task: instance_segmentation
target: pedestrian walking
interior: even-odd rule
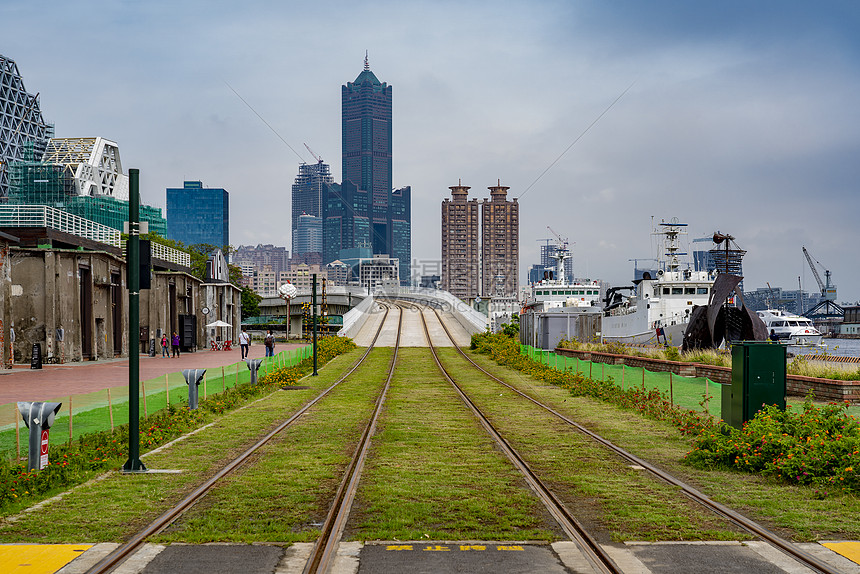
[[[165,332],[162,336],[160,344],[162,348],[162,358],[170,358],[168,347],[169,347],[169,341]]]
[[[239,336],[239,340],[241,352],[241,360],[247,359],[249,354],[250,338],[246,331],[242,330]]]
[[[174,330],[172,338],[172,350],[174,358],[180,356],[180,339],[177,333]]]
[[[264,342],[266,351],[265,354],[266,357],[270,357],[274,355],[274,337],[271,330],[268,330]]]

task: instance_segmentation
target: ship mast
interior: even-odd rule
[[[678,256],[686,256],[687,252],[682,252],[679,239],[680,235],[686,235],[687,223],[680,223],[677,218],[672,218],[669,222],[661,221],[659,230],[654,231],[655,235],[663,236],[664,251],[665,261],[661,262],[666,266],[666,271],[679,271],[681,266]]]

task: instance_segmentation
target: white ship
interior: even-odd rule
[[[565,260],[571,255],[566,243],[558,247],[552,258],[556,259],[556,267],[554,272],[543,280],[531,285],[531,292],[525,303],[525,310],[531,310],[537,312],[547,311],[551,309],[592,307],[600,305],[600,284],[591,281],[567,283],[565,279]]]
[[[674,218],[668,223],[662,222],[654,233],[662,237],[665,253],[654,278],[647,271],[640,280],[636,279],[632,296],[624,296],[613,288],[608,294],[602,322],[602,338],[604,342],[614,341],[630,344],[657,343],[680,346],[694,306],[708,304],[710,294],[717,272],[694,271],[688,267],[683,269],[678,257],[685,254],[680,251],[679,236],[685,233],[686,225]]]
[[[823,334],[817,330],[810,319],[780,310],[768,309],[756,312],[765,324],[769,337],[773,331],[773,337],[781,343],[798,346],[821,346]]]

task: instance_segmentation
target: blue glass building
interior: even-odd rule
[[[410,285],[411,276],[411,185],[393,191],[390,196],[389,212],[390,230],[389,244],[390,248],[389,257],[399,259],[399,277],[402,285]]]
[[[168,188],[166,213],[167,217],[167,237],[172,240],[180,241],[186,245],[207,244],[221,248],[229,244],[229,194],[224,188],[204,188],[201,181],[185,181],[183,188]]]

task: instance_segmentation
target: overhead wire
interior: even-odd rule
[[[269,124],[235,89],[225,80],[224,83],[268,128],[302,161],[302,163],[307,163],[303,157]]]
[[[303,163],[307,163],[303,157],[255,110],[225,79],[224,81],[225,85],[270,129]],[[353,217],[362,217],[357,215],[353,206],[343,198],[341,194],[336,191],[330,186],[328,186],[329,191],[336,196],[345,207],[352,213]],[[375,230],[370,217],[368,217],[370,232],[384,244],[387,240],[382,235]],[[369,204],[372,200],[370,190],[362,190],[368,193]],[[320,209],[321,215],[324,207],[320,205]]]
[[[609,112],[620,99],[632,88],[636,81],[634,81],[617,97],[609,105],[600,115],[590,123],[568,147],[523,191],[517,199],[521,199],[531,188],[535,186],[540,179],[579,141],[583,138],[598,121]]]

